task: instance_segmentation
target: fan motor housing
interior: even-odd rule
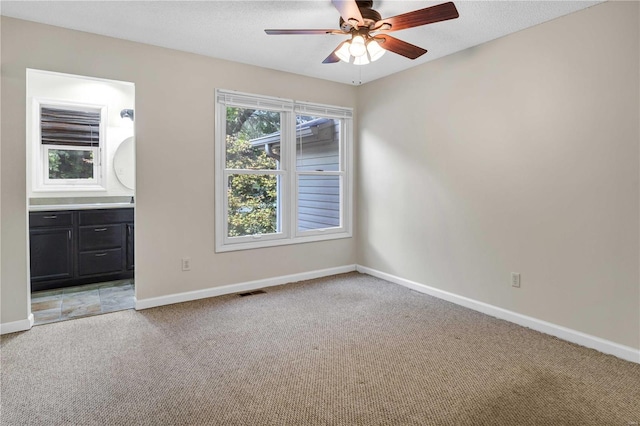
[[[372,27],[374,24],[382,19],[380,14],[375,10],[370,8],[370,6],[364,6],[360,4],[363,3],[372,5],[373,1],[362,1],[364,2],[357,1],[358,5],[366,27]],[[340,28],[344,31],[348,32],[354,27],[349,23],[344,21],[344,20],[341,16],[339,24]]]

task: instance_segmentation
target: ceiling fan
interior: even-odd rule
[[[457,18],[459,14],[453,2],[448,2],[384,19],[376,10],[372,9],[373,0],[330,0],[340,14],[339,29],[265,29],[267,35],[314,35],[327,34],[350,35],[352,39],[342,42],[322,63],[351,62],[352,58],[354,64],[363,65],[380,58],[387,50],[403,56],[413,60],[425,54],[427,50],[391,36],[389,32],[401,30]]]

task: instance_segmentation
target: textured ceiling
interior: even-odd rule
[[[0,5],[2,15],[159,46],[350,84],[359,84],[368,82],[582,9],[595,5],[602,1],[454,1],[461,17],[457,19],[394,32],[393,36],[427,49],[428,53],[414,61],[388,52],[377,62],[363,66],[342,63],[328,64],[321,63],[345,37],[334,35],[303,35],[269,36],[264,33],[264,28],[338,28],[339,14],[329,0],[267,1],[111,1],[3,1]],[[374,0],[374,7],[384,18],[438,4],[445,1],[420,1]]]

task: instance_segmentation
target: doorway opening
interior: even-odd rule
[[[134,236],[135,224],[135,142],[134,128],[135,88],[134,83],[37,70],[27,69],[27,195],[29,215],[29,307],[36,325],[134,308],[135,296]]]

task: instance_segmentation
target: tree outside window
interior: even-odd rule
[[[275,233],[278,229],[278,179],[277,175],[261,174],[234,174],[229,177],[227,190],[228,194],[228,236],[233,237],[249,235]],[[268,156],[264,148],[251,146],[250,140],[269,134],[280,131],[280,112],[227,107],[226,164],[226,169],[249,170],[275,170],[279,168],[276,159]]]

